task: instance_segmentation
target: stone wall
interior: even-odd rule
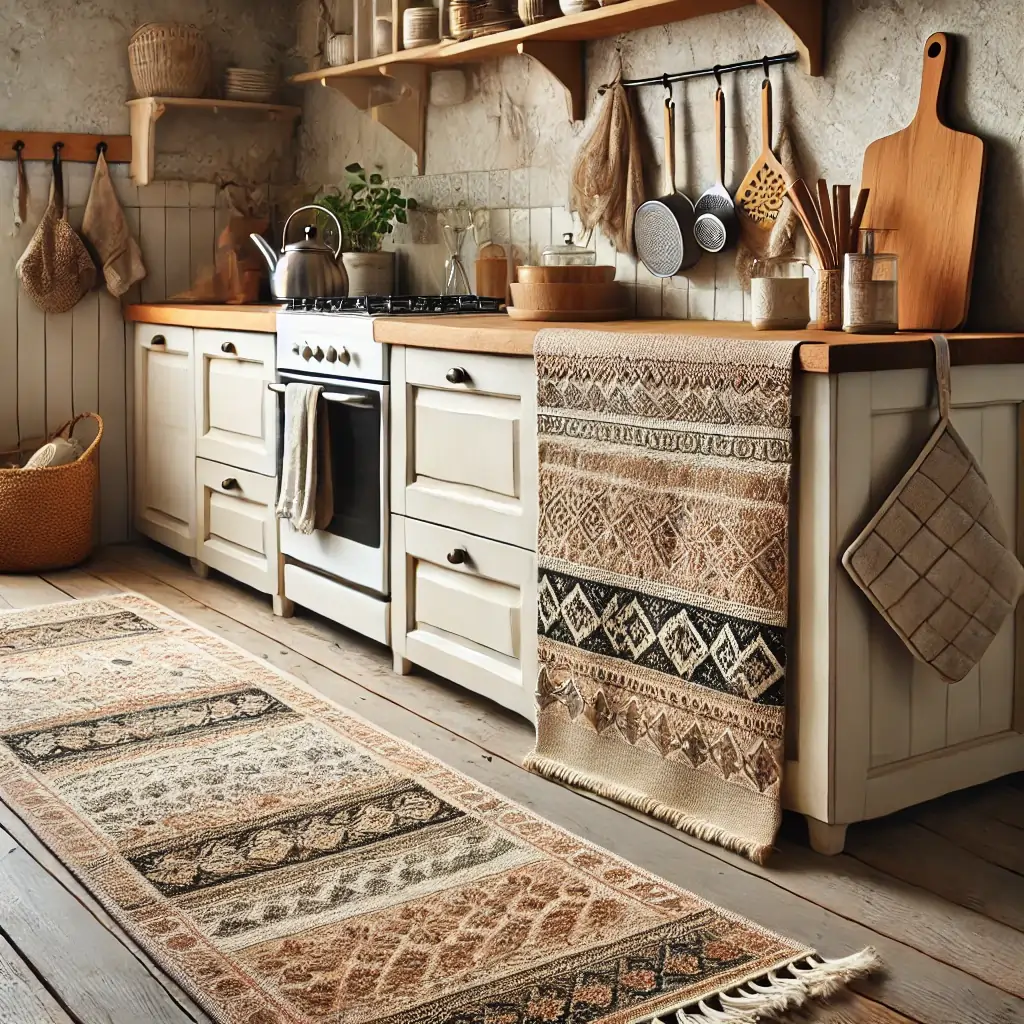
[[[793,67],[773,71],[777,125],[786,122],[795,141],[803,175],[858,185],[865,145],[909,123],[917,106],[924,39],[941,29],[961,36],[950,92],[950,120],[955,126],[982,134],[989,143],[989,163],[971,323],[981,328],[1020,327],[1024,320],[1024,290],[1015,284],[1024,234],[1024,79],[1019,74],[1024,42],[1019,0],[991,0],[969,5],[953,0],[831,0],[827,5],[826,75],[813,79]],[[562,90],[531,60],[514,57],[470,69],[470,98],[458,107],[428,109],[425,177],[415,177],[411,152],[332,89],[310,88],[305,97],[305,123],[300,136],[300,175],[309,186],[339,181],[346,162],[378,165],[408,191],[440,208],[462,195],[472,205],[484,197],[482,172],[488,172],[487,204],[509,212],[509,240],[534,249],[548,238],[548,224],[564,223],[571,160],[594,119],[597,85],[612,78],[620,56],[626,77],[640,77],[791,50],[792,38],[781,22],[762,8],[750,7],[589,44],[587,51],[588,117],[586,124],[568,124]],[[638,281],[640,308],[675,316],[741,318],[744,299],[729,258],[705,259],[687,276],[658,284],[620,258],[620,279]],[[677,88],[677,186],[695,198],[713,180],[713,80],[698,80]],[[728,177],[736,185],[760,148],[758,72],[728,77]],[[650,151],[647,162],[649,195],[661,194],[662,91],[654,87],[637,93]],[[411,283],[427,281],[440,259],[429,222],[399,238]],[[299,52],[309,58],[315,3],[304,0]],[[498,213],[496,236],[503,232],[504,214]],[[501,195],[507,170],[510,193]]]

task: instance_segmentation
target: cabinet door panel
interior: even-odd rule
[[[535,415],[535,379],[532,359],[414,349],[394,351],[392,358],[394,422],[392,496],[396,510],[412,518],[441,524],[528,549],[535,548],[537,459]]]
[[[276,402],[267,385],[275,379],[275,335],[230,331],[197,330],[195,398],[197,456],[267,475],[274,475],[276,466],[277,428]]]
[[[536,666],[536,563],[533,553],[509,544],[500,543],[455,530],[392,515],[392,644],[397,654],[467,688],[484,695],[529,718],[533,719]]]
[[[188,328],[140,325],[136,328],[135,379],[135,524],[138,531],[187,555],[195,554],[195,481],[194,477],[195,433],[193,366],[193,331]]]
[[[275,479],[198,458],[195,462],[198,528],[197,558],[205,564],[266,593],[278,593],[278,530],[274,512],[276,486]]]

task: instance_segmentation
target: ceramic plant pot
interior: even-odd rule
[[[349,279],[348,295],[352,296],[373,295],[390,295],[394,293],[395,283],[395,252],[375,252],[371,253],[351,252],[343,252],[341,258]]]

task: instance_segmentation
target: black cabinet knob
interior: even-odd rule
[[[225,353],[235,353],[236,349],[234,343],[226,341],[221,344],[221,351]]]
[[[161,335],[155,335],[151,340],[151,345],[156,346],[162,346],[166,345],[166,340],[165,336]]]
[[[449,563],[455,565],[463,564],[467,561],[468,555],[467,551],[463,548],[456,548],[447,554],[446,558]]]
[[[237,479],[233,478],[227,478],[222,481],[221,486],[223,490],[230,490],[237,489],[239,485]]]
[[[453,384],[465,384],[469,379],[469,374],[464,368],[458,367],[452,367],[446,374],[446,380]]]

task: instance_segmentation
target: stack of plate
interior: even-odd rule
[[[508,308],[508,314],[512,319],[543,321],[606,321],[626,318],[631,315],[629,295],[622,284],[614,282],[615,266],[578,266],[570,267],[520,266],[517,273],[518,281],[510,285],[514,305]]]
[[[225,98],[232,100],[252,102],[268,102],[273,98],[278,81],[273,73],[256,69],[234,68],[227,68],[225,74]]]

